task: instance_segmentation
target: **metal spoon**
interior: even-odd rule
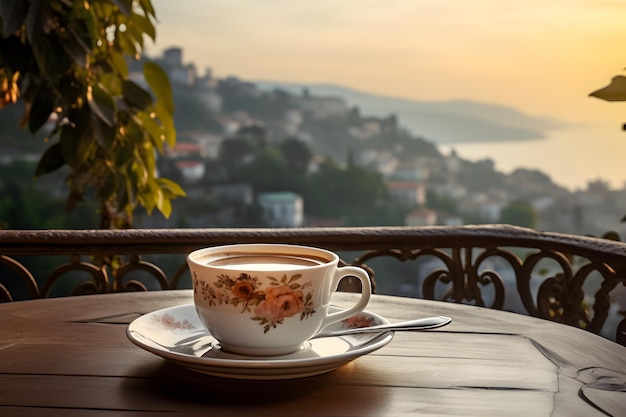
[[[334,337],[362,333],[380,333],[390,331],[413,331],[433,329],[444,326],[450,323],[453,319],[443,316],[436,316],[434,317],[424,318],[401,322],[360,328],[352,328],[326,332],[319,333],[309,339],[313,339],[325,337]]]

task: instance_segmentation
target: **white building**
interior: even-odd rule
[[[437,224],[437,214],[435,211],[425,208],[421,208],[411,212],[406,215],[405,222],[407,226],[432,226]]]
[[[418,207],[424,205],[426,201],[426,192],[424,184],[410,181],[391,181],[387,183],[387,187],[392,198],[397,201],[409,207]]]
[[[183,177],[187,180],[196,181],[204,177],[205,173],[205,166],[203,162],[200,161],[182,160],[176,162],[176,166],[180,172]]]
[[[264,218],[270,227],[286,227],[290,228],[302,226],[304,220],[303,201],[302,197],[297,194],[290,192],[270,192],[266,193],[259,193],[257,200],[263,211]]]

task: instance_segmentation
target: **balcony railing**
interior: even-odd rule
[[[190,281],[185,259],[187,253],[201,247],[238,243],[288,243],[322,247],[340,253],[343,263],[365,267],[371,275],[375,287],[393,288],[393,279],[415,291],[406,295],[510,310],[579,327],[626,345],[626,243],[599,238],[543,232],[511,226],[510,225],[410,228],[406,227],[254,229],[212,229],[54,230],[26,231],[0,230],[0,301],[121,291],[190,288]],[[348,279],[341,283],[341,290],[354,290],[355,283]],[[517,309],[509,306],[511,299],[519,300]],[[399,273],[389,268],[403,266]]]

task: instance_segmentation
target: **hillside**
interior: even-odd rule
[[[352,106],[360,107],[362,114],[378,116],[396,115],[402,126],[409,130],[413,135],[425,138],[437,144],[445,144],[475,142],[528,140],[544,138],[547,131],[565,126],[565,123],[552,119],[527,115],[511,107],[465,100],[433,102],[421,101],[377,95],[330,84],[301,84],[272,81],[254,81],[258,88],[265,91],[279,88],[293,94],[300,94],[305,87],[313,95],[342,97]]]

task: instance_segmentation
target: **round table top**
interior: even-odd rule
[[[601,337],[579,329],[517,314],[458,304],[379,295],[373,296],[367,310],[394,322],[425,316],[442,315],[453,318],[452,325],[425,332],[397,332],[388,344],[324,374],[293,379],[265,380],[234,379],[197,373],[132,344],[126,334],[128,324],[145,314],[169,307],[192,304],[191,290],[179,290],[98,295],[15,302],[0,305],[0,416],[149,415],[160,413],[213,416],[267,415],[278,416],[520,416],[585,416],[626,415],[626,348]],[[332,302],[346,307],[358,295],[338,292]]]

